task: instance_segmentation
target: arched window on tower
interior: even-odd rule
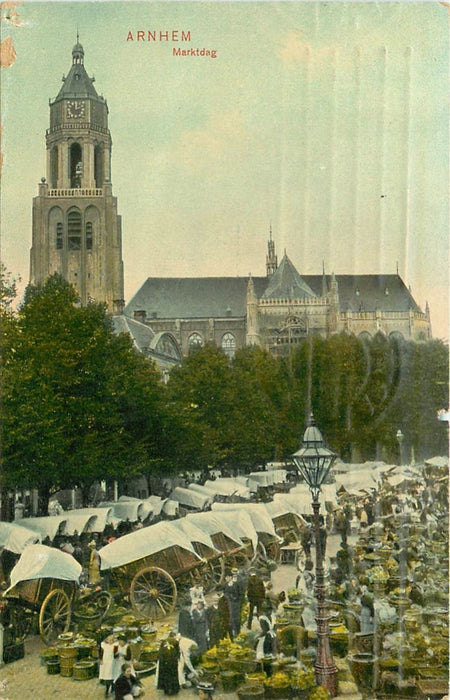
[[[94,151],[94,169],[95,187],[99,188],[103,187],[103,149],[100,145],[96,145]]]
[[[236,342],[235,337],[232,333],[228,332],[222,336],[221,344],[222,350],[231,360],[234,357],[236,348]]]
[[[203,339],[199,333],[194,332],[190,335],[188,340],[189,350],[190,353],[195,351],[202,347],[203,343]]]
[[[59,221],[56,225],[56,249],[60,250],[63,249],[63,224]]]
[[[93,244],[93,223],[89,221],[87,223],[86,221],[85,232],[85,244],[86,250],[92,250]]]
[[[50,188],[57,188],[58,184],[58,147],[54,146],[51,150],[50,161]]]
[[[81,213],[75,210],[73,210],[68,213],[68,248],[70,251],[81,250],[81,234],[82,230]]]
[[[82,157],[82,149],[80,143],[73,143],[70,148],[70,188],[81,188],[81,181],[83,168]]]

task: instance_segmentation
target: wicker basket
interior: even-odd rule
[[[263,685],[251,684],[245,684],[240,686],[237,693],[239,700],[263,700],[265,692]]]
[[[290,697],[291,688],[289,684],[288,685],[276,687],[267,684],[264,684],[265,698],[272,700],[279,700]]]
[[[50,675],[55,675],[60,673],[60,668],[59,659],[50,659],[46,661],[47,673]]]
[[[220,677],[221,682],[224,692],[234,692],[242,681],[243,677],[238,673],[234,671],[230,670],[225,671],[221,672]]]
[[[83,661],[76,662],[73,666],[73,676],[74,680],[89,680],[95,677],[95,663],[92,661],[83,660]]]

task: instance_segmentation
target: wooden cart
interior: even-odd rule
[[[201,555],[187,535],[172,522],[162,521],[124,536],[105,546],[99,551],[102,571],[109,570],[112,580],[122,594],[128,598],[132,606],[141,616],[153,621],[169,615],[175,608],[179,589],[187,589],[196,581],[201,580],[209,574],[212,556],[208,559]],[[219,559],[220,553],[214,551],[214,556]]]
[[[46,644],[54,643],[59,635],[69,630],[73,611],[89,600],[89,604],[96,610],[99,621],[106,615],[111,603],[111,595],[103,590],[82,592],[78,584],[81,568],[80,564],[70,555],[45,545],[33,544],[26,547],[18,562],[11,572],[11,585],[4,594],[2,620],[3,624],[12,625],[16,641],[22,641],[30,631],[34,616],[39,616],[39,633]]]

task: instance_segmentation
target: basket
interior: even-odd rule
[[[58,649],[54,647],[49,647],[44,651],[43,651],[40,658],[41,658],[41,664],[42,666],[46,666],[47,662],[50,661],[57,661],[59,664],[59,656]]]
[[[224,692],[234,692],[242,681],[242,676],[238,673],[234,671],[230,670],[221,672],[220,678]]]
[[[262,700],[265,694],[264,685],[248,684],[244,684],[237,689],[237,694],[240,700]]]
[[[290,691],[291,689],[289,684],[277,687],[271,686],[266,683],[264,686],[265,698],[272,700],[277,700],[291,697],[290,696]]]
[[[60,673],[60,664],[58,659],[50,659],[46,661],[47,671],[48,675],[56,675]]]
[[[73,668],[73,676],[74,680],[79,680],[79,681],[92,679],[95,675],[95,662],[85,660],[74,663]]]
[[[78,651],[76,645],[68,645],[66,646],[58,647],[58,651],[59,659],[61,660],[68,659],[72,660],[72,664],[75,659],[76,659]]]

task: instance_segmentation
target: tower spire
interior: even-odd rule
[[[269,277],[273,275],[278,266],[277,259],[275,252],[275,245],[272,236],[272,224],[270,223],[269,229],[268,252],[266,256],[266,276]]]

